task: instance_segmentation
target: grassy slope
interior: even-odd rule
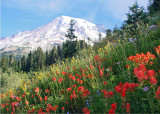
[[[154,69],[158,74],[156,77],[159,82],[160,78],[158,71],[160,67],[160,60],[155,51],[154,48],[160,45],[160,30],[153,31],[146,31],[141,32],[137,38],[138,39],[136,43],[126,43],[128,42],[114,44],[110,43],[106,44],[108,45],[100,44],[98,45],[104,45],[104,47],[99,49],[97,53],[91,48],[86,50],[81,51],[76,57],[71,59],[64,62],[57,61],[57,64],[52,65],[48,71],[40,73],[40,72],[35,74],[30,81],[24,80],[21,86],[16,90],[11,91],[7,92],[8,96],[4,95],[1,99],[2,104],[6,103],[5,98],[10,100],[9,105],[13,102],[17,102],[17,99],[11,95],[18,96],[21,100],[18,106],[13,106],[15,107],[15,111],[20,113],[25,112],[32,111],[32,109],[38,110],[41,108],[44,113],[49,107],[46,105],[48,104],[52,105],[52,109],[50,106],[50,112],[54,112],[55,108],[57,113],[68,112],[78,113],[83,112],[83,108],[88,108],[89,112],[100,113],[104,113],[108,112],[111,108],[111,104],[117,102],[117,108],[114,112],[126,112],[126,107],[122,108],[123,103],[127,104],[127,102],[130,104],[131,112],[138,113],[136,112],[142,113],[146,112],[150,113],[156,112],[160,112],[158,108],[160,103],[155,97],[155,92],[160,83],[154,86],[147,81],[146,80],[143,84],[138,81],[135,76],[134,78],[133,69],[138,66],[131,62],[126,60],[129,56],[139,54],[142,52],[145,54],[149,51],[157,57],[153,65],[146,65],[147,69]],[[132,83],[139,83],[140,86],[135,88],[133,92],[127,91],[125,99],[121,95],[116,93],[115,88],[121,81],[123,85],[125,82]],[[107,92],[113,91],[113,95],[105,98],[104,93],[100,91],[105,89]],[[6,112],[6,109],[8,108],[11,113],[13,110],[12,106],[7,106],[3,107],[1,106],[2,113]],[[146,92],[142,89],[147,86],[150,89]],[[85,91],[79,91],[78,87],[82,87],[83,86]],[[74,97],[73,92],[74,90],[77,97],[72,99],[72,101],[70,97]],[[40,89],[39,92],[35,92],[35,88]],[[126,68],[126,65],[130,65],[129,69]],[[62,107],[66,108],[63,112]],[[47,100],[45,101],[45,96],[47,96]],[[45,92],[48,88],[49,92]],[[63,78],[62,82],[59,80]],[[69,89],[73,88],[70,92]],[[108,84],[104,84],[105,81]],[[29,104],[26,103],[28,100]],[[53,79],[56,78],[56,81]],[[76,85],[76,87],[72,86]],[[56,108],[56,104],[58,107]],[[94,58],[97,57],[98,59]],[[105,95],[108,96],[108,94]],[[39,99],[42,98],[42,100]]]

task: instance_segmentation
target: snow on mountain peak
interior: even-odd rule
[[[83,19],[78,18],[74,18],[67,16],[61,16],[56,18],[49,23],[41,27],[39,27],[31,31],[28,31],[20,32],[12,36],[6,37],[2,40],[1,39],[0,53],[8,53],[6,52],[20,53],[22,54],[27,53],[30,51],[36,50],[39,45],[44,51],[46,50],[50,50],[52,49],[54,45],[61,44],[67,39],[65,36],[66,32],[67,34],[67,29],[69,28],[69,24],[71,19],[74,19],[74,23],[75,35],[78,36],[79,41],[80,39],[87,40],[88,38],[89,37],[92,41],[97,40],[98,40],[99,36],[99,31],[102,35],[102,37],[105,37],[105,27],[101,25],[97,25],[87,21]]]

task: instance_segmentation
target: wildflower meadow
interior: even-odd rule
[[[14,89],[5,91],[1,94],[1,113],[21,114],[24,113],[32,114],[36,113],[40,114],[61,113],[83,113],[87,114],[94,113],[107,113],[111,114],[118,113],[160,113],[160,37],[160,32],[158,29],[155,31],[146,31],[146,33],[141,33],[137,39],[133,42],[124,41],[124,42],[117,41],[117,43],[110,43],[102,42],[101,46],[104,45],[104,47],[99,48],[97,54],[92,47],[86,50],[84,49],[71,59],[66,59],[63,61],[57,61],[57,63],[50,66],[46,71],[40,72],[36,72],[27,79],[21,79],[21,83]]]

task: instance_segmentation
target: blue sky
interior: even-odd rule
[[[69,16],[77,18],[81,18],[96,24],[100,24],[104,25],[108,30],[108,28],[112,29],[116,24],[119,28],[121,26],[123,22],[126,18],[126,14],[129,10],[129,6],[132,6],[135,2],[135,0],[1,0],[1,33],[0,37],[4,37],[12,35],[22,31],[31,30],[46,24],[51,21],[55,18],[62,15]],[[137,0],[139,5],[140,6],[144,6],[145,10],[148,4],[148,0]]]

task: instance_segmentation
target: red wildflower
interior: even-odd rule
[[[108,82],[104,81],[104,85],[108,84],[106,83]]]
[[[147,71],[147,75],[150,79],[150,77],[154,77],[155,73],[155,71],[153,70],[149,70]]]
[[[123,98],[126,97],[126,90],[125,87],[122,91],[122,94],[121,95]]]
[[[160,99],[160,85],[155,93],[156,95],[156,99]]]
[[[80,84],[84,83],[83,82],[83,80],[80,80]]]
[[[153,77],[150,79],[150,83],[154,85],[158,84],[157,83],[157,79]]]
[[[51,91],[47,89],[46,88],[45,93],[49,93]]]
[[[61,83],[63,79],[64,78],[61,78],[57,80],[59,81],[57,82]]]
[[[67,91],[71,91],[72,89],[72,87],[71,87],[67,89]]]
[[[115,110],[116,110],[117,106],[116,108],[117,104],[118,103],[113,103],[115,104],[111,104],[112,109]]]
[[[47,96],[45,96],[44,100],[47,101]]]
[[[25,96],[26,95],[22,95],[23,99]]]
[[[41,96],[39,99],[39,101],[42,101],[43,100]]]
[[[82,97],[84,97],[90,94],[91,93],[87,90],[89,89],[87,89],[83,91],[83,93]]]
[[[40,107],[39,110],[37,110],[38,113],[43,111],[42,110]],[[32,108],[32,110],[33,110],[33,109]]]
[[[12,107],[13,113],[15,111],[15,107]]]
[[[74,81],[76,79],[75,76],[73,76],[70,78]]]
[[[53,81],[54,83],[56,81],[56,77],[51,78]]]
[[[83,108],[83,113],[86,114],[90,114],[90,110],[87,109],[89,108]]]
[[[35,111],[34,107],[32,110],[32,113],[36,112]]]
[[[79,89],[76,91],[80,92],[83,92],[84,88],[85,87],[81,86],[77,88]]]
[[[47,107],[46,112],[49,112],[51,110],[48,108]]]
[[[28,114],[32,113],[31,112],[31,110],[28,110]]]
[[[5,107],[5,105],[3,104],[1,104],[1,107]]]
[[[62,106],[62,110],[65,110],[64,106],[63,108]]]
[[[74,90],[72,95],[70,95],[70,100],[72,101],[73,98],[77,98],[77,94],[76,96],[75,92]]]
[[[115,110],[111,109],[110,111],[109,109],[109,114],[115,114]]]
[[[39,92],[39,88],[38,86],[35,90],[35,92]]]
[[[127,65],[126,64],[126,68],[129,68],[131,66]]]
[[[127,102],[126,108],[126,112],[130,112],[130,104]]]
[[[9,108],[6,109],[8,113],[9,109]]]
[[[96,60],[99,60],[97,59],[101,56],[97,55],[93,58]]]
[[[118,86],[117,87],[116,85],[115,90],[117,93],[121,93],[122,91],[122,87]]]
[[[77,86],[78,85],[73,85],[73,88]]]
[[[28,105],[30,103],[27,101],[25,101],[25,104]]]
[[[113,95],[113,91],[111,91],[107,94],[110,95],[108,97],[114,96]]]

